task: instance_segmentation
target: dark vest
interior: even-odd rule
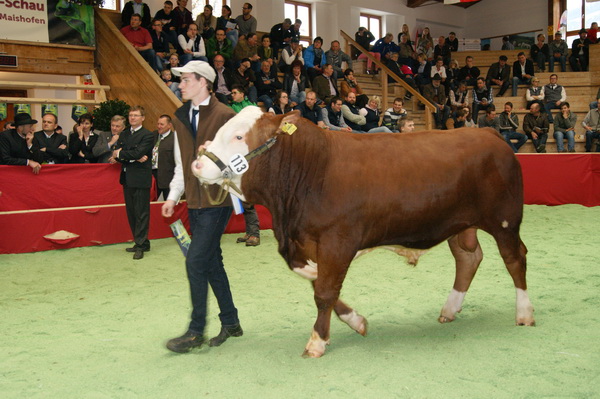
[[[337,113],[332,110],[330,106],[327,107],[328,118],[330,123],[338,127],[341,127],[341,121],[342,115],[341,111]]]
[[[346,124],[350,127],[355,131],[363,131],[364,127],[360,125],[356,124],[349,120],[345,120]],[[355,106],[345,102],[344,104],[348,106],[349,110],[354,114],[359,115],[359,111]]]
[[[544,87],[544,101],[547,103],[555,103],[561,99],[562,87],[561,85],[557,85],[553,90],[549,84],[545,86]]]

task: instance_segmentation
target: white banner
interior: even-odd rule
[[[0,39],[16,40],[49,43],[48,26],[48,15],[47,0],[41,0],[29,1],[25,0],[0,0]]]

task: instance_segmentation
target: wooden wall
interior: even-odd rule
[[[173,115],[174,111],[182,104],[147,63],[123,36],[114,24],[108,12],[96,9],[96,56],[97,72],[100,82],[112,88],[106,97],[113,99],[117,98],[125,101],[130,105],[142,105],[146,111],[145,127],[150,130],[155,130],[158,117],[162,114]]]
[[[89,74],[90,70],[94,68],[94,52],[95,48],[91,47],[18,41],[0,40],[0,53],[4,52],[9,55],[18,55],[18,68],[8,68],[0,67],[0,71],[71,75],[80,75]]]

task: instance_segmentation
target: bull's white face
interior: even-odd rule
[[[243,157],[250,152],[246,140],[247,135],[257,120],[261,117],[263,113],[259,107],[253,106],[247,106],[237,115],[231,119],[219,129],[213,141],[208,144],[207,151],[212,153],[218,157],[225,165],[229,165],[231,160],[235,155],[239,154]],[[194,174],[202,183],[211,184],[221,184],[223,181],[222,172],[216,164],[204,154],[200,159],[193,162],[191,167]],[[234,174],[232,181],[240,188],[242,175]]]

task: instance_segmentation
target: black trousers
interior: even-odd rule
[[[150,250],[150,242],[148,239],[150,212],[150,188],[132,188],[125,186],[123,188],[127,215],[130,227],[134,238],[135,246],[145,250]]]

